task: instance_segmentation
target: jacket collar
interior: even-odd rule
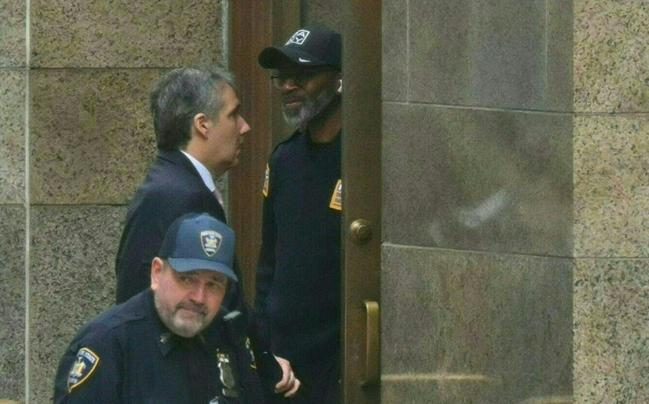
[[[180,150],[168,151],[158,150],[158,158],[165,160],[173,164],[178,165],[182,167],[190,172],[194,175],[200,178],[200,175],[194,166],[191,162]]]

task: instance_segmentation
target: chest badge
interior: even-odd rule
[[[97,367],[100,361],[100,357],[91,350],[85,347],[83,347],[78,351],[75,362],[73,364],[68,375],[67,383],[68,391],[69,392],[83,383],[91,376]]]
[[[234,373],[230,359],[228,354],[223,352],[217,351],[217,355],[218,365],[220,376],[220,380],[223,387],[222,392],[223,396],[228,397],[238,397],[238,393],[236,387],[236,381]]]
[[[267,197],[269,192],[269,183],[270,169],[268,163],[266,166],[264,181],[262,192],[264,197]]]
[[[329,206],[330,208],[335,210],[342,211],[342,183],[341,179],[338,179],[333,191]]]
[[[250,358],[250,367],[254,369],[257,369],[256,363],[255,356],[252,349],[250,340],[247,336],[245,342],[246,351],[247,350],[248,351]]]

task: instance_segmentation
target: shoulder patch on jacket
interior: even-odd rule
[[[68,391],[69,393],[75,388],[79,386],[89,379],[97,367],[100,361],[100,357],[89,348],[83,347],[78,351],[75,362],[73,364],[68,375],[67,383]]]
[[[334,188],[331,198],[329,207],[335,210],[342,211],[342,182],[339,178]]]

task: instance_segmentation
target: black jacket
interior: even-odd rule
[[[123,302],[138,293],[148,288],[150,284],[150,269],[151,261],[157,254],[167,229],[175,219],[187,213],[195,212],[200,213],[205,212],[225,223],[225,215],[223,209],[216,198],[205,185],[197,171],[187,157],[180,151],[167,152],[160,151],[142,184],[137,191],[129,206],[125,226],[121,238],[115,266],[117,280],[116,295],[117,304]]]
[[[273,354],[289,359],[294,365],[306,365],[339,355],[340,344],[341,234],[342,192],[341,169],[341,134],[329,143],[313,143],[308,134],[297,132],[292,137],[279,144],[271,156],[268,166],[268,186],[264,189],[262,244],[257,269],[255,310],[262,341],[271,344]]]
[[[196,403],[205,404],[219,396],[219,403],[234,404],[262,403],[264,399],[254,368],[254,357],[239,332],[233,332],[230,322],[217,317],[207,330],[192,338],[183,338],[171,333],[160,320],[154,306],[152,292],[148,290],[137,295],[126,302],[110,309],[82,328],[69,346],[59,364],[55,382],[54,403]]]
[[[121,238],[115,266],[117,280],[116,295],[117,304],[123,302],[140,292],[149,288],[151,261],[157,254],[167,229],[176,218],[190,212],[207,213],[226,223],[224,210],[216,198],[205,185],[202,179],[188,158],[180,151],[159,151],[142,184],[138,189],[129,206],[125,225]],[[270,353],[269,347],[258,340],[254,327],[254,321],[250,316],[243,299],[242,285],[239,281],[236,288],[230,288],[223,304],[225,310],[242,312],[246,322],[239,331],[243,335],[249,335],[253,340],[253,347],[259,366],[259,372],[269,390],[281,377],[281,369]],[[242,278],[235,260],[234,270],[238,278]]]

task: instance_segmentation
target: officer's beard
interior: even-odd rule
[[[156,309],[161,320],[170,331],[183,337],[190,338],[194,336],[207,327],[214,318],[209,316],[205,307],[200,306],[190,302],[182,302],[172,308],[162,300],[158,295],[158,293],[154,293],[154,300]]]
[[[300,107],[296,109],[288,109],[284,107],[282,109],[284,120],[291,126],[298,127],[302,130],[304,130],[310,121],[324,111],[329,105],[338,95],[335,90],[325,88],[314,97],[307,95],[304,101]]]

